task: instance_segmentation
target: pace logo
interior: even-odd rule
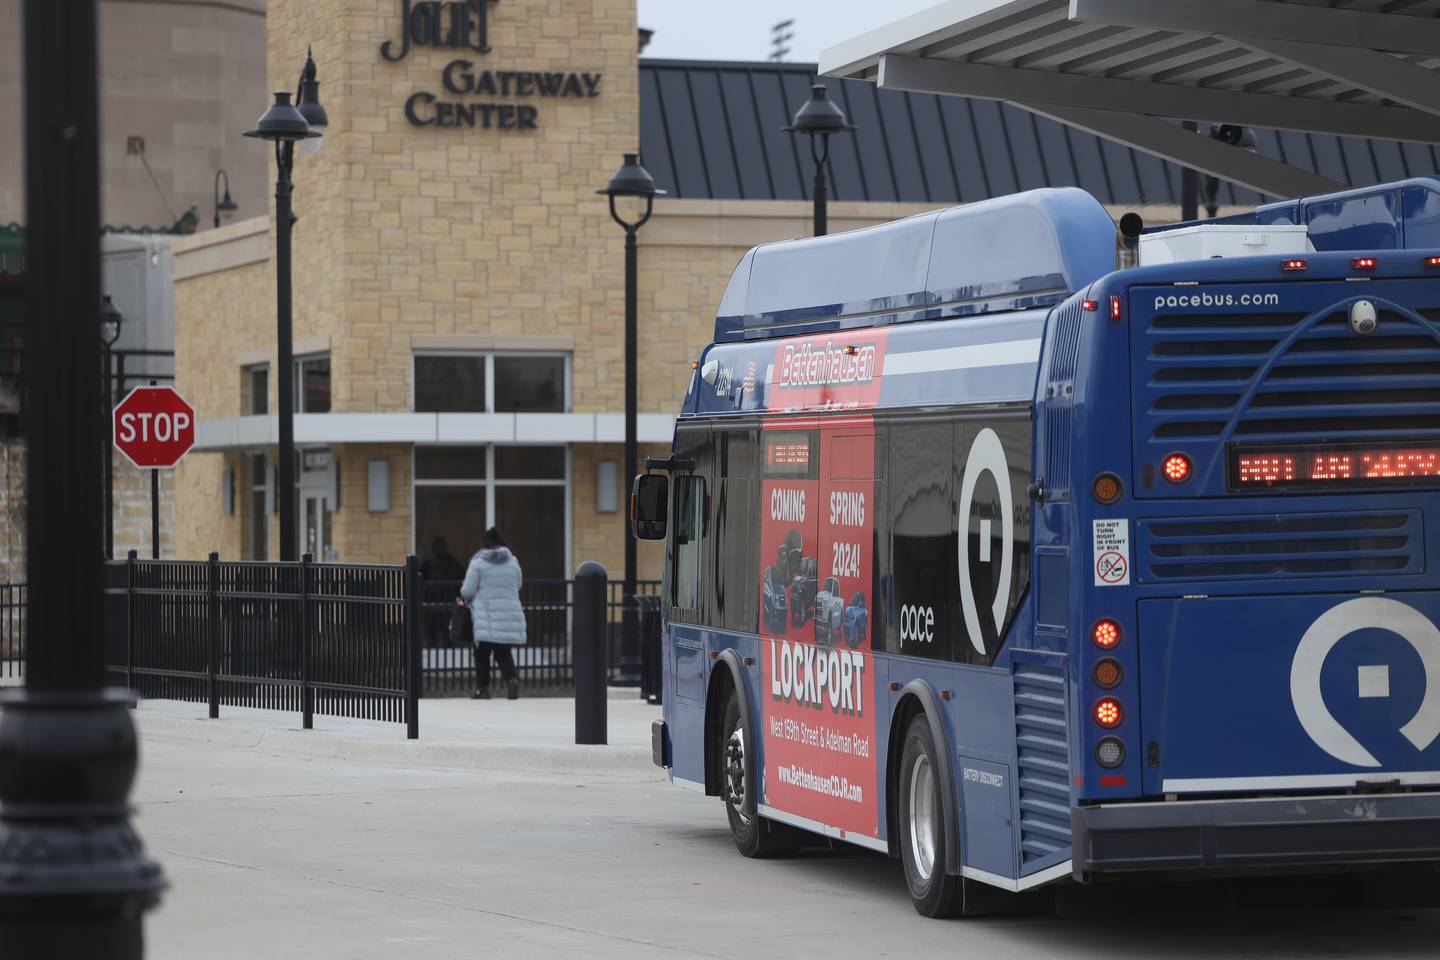
[[[962,612],[967,633],[973,646],[984,657],[986,653],[977,602],[971,579],[968,537],[963,533],[969,529],[969,520],[975,497],[976,485],[983,474],[990,473],[998,487],[1002,545],[995,595],[990,605],[996,632],[1003,631],[1009,601],[1014,557],[1014,507],[1007,459],[1003,444],[993,429],[986,427],[978,433],[969,451],[961,487],[958,508],[959,528],[958,565]],[[980,524],[980,562],[991,562],[991,520],[983,517]]]
[[[1399,730],[1420,752],[1427,748],[1440,736],[1440,628],[1413,607],[1386,597],[1361,597],[1344,602],[1323,613],[1303,634],[1292,662],[1290,685],[1293,707],[1302,726],[1314,742],[1334,758],[1356,767],[1378,767],[1382,765],[1333,715],[1325,703],[1321,687],[1321,672],[1328,654],[1342,639],[1358,630],[1368,628],[1384,630],[1403,638],[1413,647],[1423,663],[1425,686],[1421,704],[1415,715]],[[1359,665],[1357,680],[1359,697],[1385,697],[1389,695],[1389,668],[1385,665]]]

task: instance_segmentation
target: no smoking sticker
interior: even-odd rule
[[[1093,525],[1094,586],[1115,586],[1131,584],[1128,519],[1096,519]]]

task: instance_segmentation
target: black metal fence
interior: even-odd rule
[[[527,643],[514,649],[514,657],[522,686],[529,692],[567,693],[574,688],[574,664],[572,638],[573,580],[541,580],[525,582],[521,590],[521,600],[527,620]],[[427,692],[446,694],[468,693],[475,688],[474,649],[470,643],[452,643],[447,633],[451,610],[461,585],[459,581],[435,581],[424,583],[425,609],[423,636],[424,681]],[[622,645],[623,585],[616,580],[608,583],[609,594],[607,624],[609,678],[612,683],[640,683],[639,666],[626,662]],[[636,595],[642,605],[646,597],[659,597],[660,581],[636,581]]]
[[[26,605],[26,588],[24,584],[0,584],[0,683],[10,678],[21,678],[23,669]]]
[[[411,737],[418,733],[417,699],[427,694],[463,694],[475,689],[473,644],[449,640],[448,625],[459,581],[424,582],[412,558],[404,566],[266,562],[141,560],[132,551],[129,560],[106,564],[107,662],[110,682],[137,690],[143,697],[208,703],[213,717],[222,705],[299,711],[308,729],[315,714],[405,722]],[[566,694],[574,689],[573,580],[544,580],[525,583],[521,598],[527,621],[527,644],[515,649],[516,666],[526,693]],[[624,609],[622,583],[610,582],[606,630],[610,683],[635,684],[654,702],[659,686],[658,581],[638,581],[636,593],[640,643],[627,659],[622,636]],[[0,584],[0,679],[22,677],[25,640],[25,584]]]
[[[418,737],[418,700],[420,696],[420,576],[413,556],[404,566],[265,562],[222,562],[213,553],[208,561],[157,561],[137,559],[133,551],[127,561],[109,565],[107,596],[110,630],[108,667],[113,679],[150,698],[206,702],[213,718],[224,705],[299,711],[308,729],[315,714],[404,722],[410,738]]]

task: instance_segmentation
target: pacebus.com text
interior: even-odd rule
[[[1277,306],[1280,302],[1279,293],[1249,294],[1211,294],[1203,293],[1159,295],[1155,297],[1153,309],[1185,307]]]

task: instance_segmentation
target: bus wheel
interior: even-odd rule
[[[946,825],[939,791],[944,788],[937,775],[937,752],[926,716],[921,713],[913,718],[905,734],[898,784],[899,839],[906,880],[915,908],[921,915],[934,918],[960,916],[964,907],[964,885],[961,877],[949,874],[946,859]]]
[[[726,703],[718,747],[721,766],[721,791],[733,840],[740,853],[747,858],[767,858],[790,852],[797,846],[795,833],[784,825],[774,823],[757,815],[757,797],[754,777],[751,732],[746,730],[741,718],[737,693],[732,690]]]

